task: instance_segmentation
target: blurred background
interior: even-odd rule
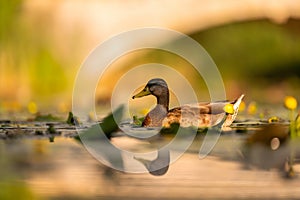
[[[239,198],[244,199],[299,199],[299,165],[296,166],[296,181],[282,181],[282,176],[272,168],[265,171],[247,170],[240,163],[240,149],[245,143],[241,135],[235,134],[223,136],[211,156],[201,161],[198,156],[201,140],[177,162],[172,167],[166,175],[158,178],[147,174],[130,174],[118,172],[104,166],[91,156],[81,144],[68,137],[47,138],[43,133],[48,131],[47,126],[41,133],[42,128],[39,123],[33,137],[21,137],[26,132],[21,129],[27,125],[18,122],[14,123],[13,119],[38,119],[33,117],[39,113],[48,113],[66,117],[71,108],[73,87],[80,66],[89,54],[97,45],[119,33],[137,28],[150,27],[159,27],[172,29],[191,36],[203,46],[215,62],[223,78],[228,99],[234,99],[242,93],[246,94],[245,102],[248,106],[248,113],[255,117],[259,116],[256,106],[274,109],[283,108],[283,98],[289,94],[300,100],[300,0],[184,0],[163,0],[157,1],[139,0],[0,0],[0,119],[2,123],[0,129],[0,199],[96,199],[184,199],[225,199]],[[96,103],[100,106],[108,106],[117,81],[128,71],[139,65],[149,63],[159,63],[173,67],[190,80],[195,90],[205,93],[198,98],[204,101],[209,100],[206,87],[202,79],[191,70],[191,66],[183,59],[162,51],[141,50],[117,59],[105,72],[96,93]],[[112,138],[113,143],[132,148],[132,151],[148,148],[144,141],[138,141],[125,137]],[[254,154],[266,161],[278,161],[278,150],[265,153],[254,145]],[[175,95],[171,95],[171,108],[178,102]],[[8,129],[15,130],[14,136],[9,134]],[[284,119],[288,119],[288,111],[284,110],[285,115]],[[136,90],[141,89],[144,85],[136,85]],[[142,106],[151,105],[141,100]],[[14,141],[14,137],[23,139]],[[270,113],[269,117],[278,114]],[[251,116],[246,114],[246,120]],[[131,104],[136,105],[137,100]]]
[[[124,1],[68,0],[13,0],[7,1],[1,0],[0,11],[0,112],[2,116],[8,114],[12,117],[18,118],[17,113],[28,114],[32,111],[66,113],[71,109],[71,104],[73,84],[81,64],[88,55],[97,45],[118,33],[136,28],[154,26],[168,28],[187,34],[199,42],[207,51],[213,59],[218,67],[224,80],[227,95],[229,99],[235,98],[242,93],[246,93],[246,99],[269,104],[280,104],[285,95],[293,95],[299,99],[300,67],[300,1],[294,0],[279,1],[275,0],[264,1],[252,0],[237,1],[233,0],[221,1],[215,0],[211,1],[203,0],[173,1],[169,0],[159,1],[142,1],[128,0]],[[196,83],[198,79],[188,71],[184,72],[186,63],[177,59],[172,55],[160,52],[138,52],[129,59],[120,59],[113,65],[119,65],[118,70],[108,70],[102,80],[106,84],[97,93],[97,102],[101,104],[109,101],[114,85],[118,78],[133,66],[150,62],[166,63],[170,65],[178,65],[185,75],[191,77]],[[198,89],[204,88],[200,85]]]

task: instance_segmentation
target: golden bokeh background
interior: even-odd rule
[[[148,27],[161,27],[176,30],[188,35],[195,39],[206,49],[217,65],[224,80],[228,98],[234,98],[242,93],[246,93],[246,99],[270,103],[279,103],[287,95],[293,95],[299,98],[300,68],[300,1],[294,0],[281,1],[273,0],[264,1],[252,0],[237,1],[233,0],[223,1],[192,0],[184,1],[141,1],[129,0],[125,1],[65,0],[15,0],[7,1],[1,0],[0,10],[1,14],[0,26],[1,30],[0,43],[0,112],[5,113],[28,112],[27,105],[34,101],[39,111],[67,113],[71,108],[73,84],[81,64],[88,55],[98,44],[119,33],[137,28]],[[101,104],[109,101],[114,84],[127,71],[133,67],[144,63],[153,62],[167,64],[179,70],[186,76],[194,80],[193,84],[198,86],[197,91],[206,87],[197,82],[199,77],[189,70],[185,61],[163,52],[144,52],[134,52],[129,58],[119,58],[102,77],[101,82],[105,83],[97,93],[97,102]],[[206,95],[202,100],[208,100]]]

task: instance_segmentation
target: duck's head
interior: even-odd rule
[[[152,79],[149,81],[148,82],[142,91],[141,91],[137,94],[132,97],[133,99],[138,98],[149,95],[153,95],[159,99],[163,99],[161,98],[168,99],[169,97],[169,92],[167,84],[164,80],[159,78],[154,78],[156,79]]]

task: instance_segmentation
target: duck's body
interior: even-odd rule
[[[228,104],[233,104],[234,111],[233,114],[228,114],[224,123],[223,126],[229,126],[234,120],[237,114],[239,106],[244,95],[241,95],[237,100],[232,102],[226,101],[215,102],[209,103],[203,103],[189,104],[174,108],[170,110],[168,109],[169,103],[169,92],[168,87],[166,83],[163,79],[151,79],[147,84],[145,88],[139,93],[132,98],[137,98],[149,95],[154,95],[157,99],[157,105],[146,116],[141,126],[150,127],[161,127],[159,126],[169,127],[173,123],[179,123],[183,127],[193,126],[200,127],[207,127],[214,126],[220,123],[224,118],[226,114],[223,108]]]
[[[203,127],[213,126],[219,124],[223,118],[225,114],[223,107],[229,103],[222,102],[218,103],[205,103],[191,104],[185,105],[171,109],[162,123],[163,126],[168,127],[173,123],[179,123],[181,126],[186,127],[190,126]]]

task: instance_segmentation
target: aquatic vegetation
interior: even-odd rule
[[[272,123],[281,121],[281,119],[280,118],[276,116],[273,116],[268,119],[268,123]]]
[[[295,175],[294,168],[293,168],[295,157],[296,147],[297,143],[296,145],[297,140],[299,140],[297,127],[300,126],[297,124],[299,120],[297,119],[296,121],[295,117],[295,113],[297,108],[297,101],[294,97],[290,96],[287,96],[284,101],[284,105],[289,111],[290,122],[289,129],[289,135],[291,142],[291,150],[290,155],[286,164],[286,174],[288,178],[293,178]]]
[[[44,135],[44,132],[40,130],[36,130],[35,133],[35,135]]]
[[[297,137],[300,137],[300,113],[299,113],[296,118],[295,121],[295,128]]]
[[[57,121],[61,121],[61,120],[60,118],[55,116],[51,114],[42,115],[39,113],[37,113],[35,118],[33,119],[34,121],[43,122],[51,122],[49,121],[53,122]]]
[[[299,114],[295,119],[295,115],[297,108],[297,99],[291,96],[287,96],[284,100],[283,105],[288,110],[289,120],[290,124],[282,123],[284,120],[276,116],[273,116],[268,119],[268,124],[265,124],[255,131],[254,134],[249,135],[245,143],[245,147],[243,153],[246,163],[258,167],[265,169],[277,168],[278,169],[284,171],[285,177],[290,178],[294,178],[295,174],[294,167],[295,159],[298,158],[296,154],[299,150],[299,133],[300,125]]]
[[[117,132],[119,129],[118,123],[121,121],[123,115],[124,109],[124,105],[121,105],[115,110],[104,118],[101,122],[94,125],[93,125],[85,131],[80,134],[81,135],[75,137],[76,140],[81,141],[80,136],[81,136],[83,136],[87,139],[92,139],[90,140],[102,138],[101,137],[101,134],[99,134],[99,127],[100,125],[101,129],[107,138],[109,139],[111,138],[113,133]]]
[[[145,117],[141,117],[139,118],[138,116],[134,115],[133,118],[133,124],[138,126],[142,126],[142,122],[143,122]]]
[[[49,138],[49,142],[52,143],[54,142],[55,136],[52,135],[47,138]]]
[[[168,127],[164,127],[160,130],[160,134],[166,135],[167,134],[176,134],[180,126],[180,124],[178,123],[173,123]]]
[[[50,134],[56,134],[57,132],[53,124],[48,124],[47,132]]]
[[[290,136],[292,140],[296,138],[297,138],[297,128],[299,125],[295,123],[299,121],[298,118],[296,121],[295,115],[297,107],[297,101],[294,97],[290,96],[287,96],[285,99],[284,103],[285,107],[289,110],[290,124]]]
[[[77,117],[72,114],[74,113],[70,112],[69,111],[68,117],[66,121],[66,123],[70,125],[74,125],[79,124],[79,121]]]
[[[121,120],[123,115],[124,109],[124,105],[122,105],[117,108],[117,109],[107,116],[101,121],[100,126],[105,134],[108,138],[111,138],[112,133],[117,131],[119,128],[118,124]]]

